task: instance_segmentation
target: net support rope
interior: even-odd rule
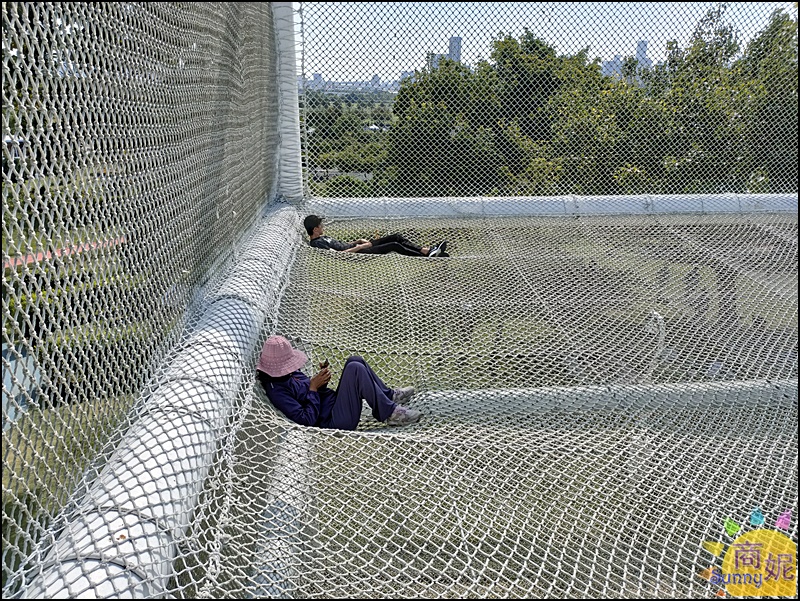
[[[274,18],[279,72],[279,121],[278,126],[280,143],[277,155],[278,167],[278,196],[290,202],[299,203],[304,199],[303,188],[299,107],[295,60],[294,14],[292,2],[272,2],[272,11]]]
[[[402,204],[391,198],[310,198],[304,205],[305,212],[341,218],[371,218],[398,219],[418,217],[515,217],[545,215],[549,216],[636,215],[679,213],[691,214],[796,212],[798,207],[798,194],[754,194],[748,195],[730,194],[585,196],[529,197],[490,198],[484,197],[436,197],[404,198]]]

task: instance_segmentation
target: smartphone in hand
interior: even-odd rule
[[[320,369],[324,369],[328,367],[329,367],[329,361],[327,358],[323,361],[325,362],[320,363]]]

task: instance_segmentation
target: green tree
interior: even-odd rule
[[[363,127],[363,122],[361,116],[354,110],[348,110],[338,117],[333,126],[332,131],[333,137],[340,140],[352,140],[358,137]]]
[[[414,78],[404,81],[394,106],[395,121],[389,137],[390,143],[388,157],[395,175],[390,184],[391,194],[418,196],[475,195],[487,194],[497,187],[499,176],[495,132],[489,124],[496,109],[496,96],[493,91],[491,70],[482,65],[473,73],[465,66],[453,61],[442,60],[437,68],[417,72]]]
[[[316,140],[327,140],[336,138],[332,127],[342,115],[344,110],[342,101],[337,96],[327,95],[318,91],[310,91],[305,94],[304,100],[306,107],[305,114],[305,118],[307,130],[312,130]]]
[[[741,151],[741,141],[737,133],[737,120],[742,117],[736,113],[734,99],[742,90],[733,67],[739,45],[735,31],[724,19],[726,8],[724,4],[707,12],[696,28],[688,48],[682,49],[675,44],[669,44],[667,64],[661,69],[654,70],[653,78],[645,79],[650,96],[662,101],[672,113],[663,142],[663,167],[660,174],[660,190],[667,193],[694,192],[725,192],[741,188],[735,177]]]
[[[738,132],[744,145],[747,161],[741,177],[745,180],[748,191],[797,192],[798,173],[798,22],[781,10],[775,10],[767,27],[757,35],[749,45],[740,65],[740,76],[747,81],[746,93],[740,95],[737,108],[744,117],[743,125]]]
[[[536,37],[526,28],[519,40],[507,35],[494,42],[491,57],[494,62],[497,78],[497,94],[504,118],[517,123],[523,134],[536,140],[549,139],[551,134],[549,123],[542,110],[551,96],[557,92],[563,83],[558,75],[559,60],[556,56],[555,49],[542,40]]]
[[[602,76],[598,59],[588,60],[588,48],[573,55],[559,55],[554,47],[527,29],[518,37],[502,34],[493,41],[489,59],[470,68],[447,59],[404,80],[389,114],[384,100],[354,92],[338,113],[322,100],[315,118],[328,123],[324,137],[314,138],[321,156],[317,164],[335,164],[340,170],[368,172],[374,175],[361,191],[397,196],[611,194],[784,191],[797,191],[797,20],[778,10],[742,55],[737,31],[726,19],[727,6],[722,3],[701,17],[687,46],[668,42],[666,62],[645,70],[632,56],[625,60],[623,78]],[[389,133],[364,131],[365,124],[391,125]]]
[[[333,178],[324,185],[321,191],[321,196],[334,197],[364,197],[369,195],[370,191],[369,186],[366,182],[349,175],[344,175]]]

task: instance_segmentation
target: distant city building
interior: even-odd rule
[[[461,60],[461,49],[462,37],[451,37],[449,41],[449,49],[448,58],[453,61],[460,62]]]
[[[384,92],[397,93],[403,80],[415,77],[415,71],[402,71],[397,81],[382,81],[380,75],[373,74],[370,80],[362,81],[339,81],[325,80],[320,73],[312,73],[311,79],[305,79],[300,75],[297,79],[298,91],[309,90],[316,90],[335,95],[344,95],[356,92]],[[449,38],[448,54],[441,54],[429,52],[426,58],[426,63],[429,69],[437,69],[441,60],[449,60],[461,63],[462,37],[454,36]]]
[[[325,81],[319,73],[312,73],[312,80],[306,80],[306,87],[312,89],[321,89],[325,86]]]
[[[624,60],[620,55],[615,55],[613,60],[601,62],[601,71],[604,76],[611,76],[622,77]],[[647,53],[648,41],[644,40],[640,40],[637,44],[634,57],[638,64],[638,69],[650,69],[652,66],[652,60],[647,57]]]
[[[616,55],[611,61],[606,61],[602,62],[601,69],[601,73],[605,76],[615,76],[622,77],[622,69],[623,61],[620,55]]]
[[[428,52],[427,57],[426,61],[428,68],[432,70],[438,68],[439,62],[443,59],[447,59],[448,55],[444,54],[440,54]]]
[[[443,54],[428,52],[426,59],[426,64],[429,69],[434,69],[438,68],[440,61],[446,59],[457,62],[461,62],[461,52],[462,38],[455,36],[449,39],[449,50],[447,54]]]
[[[393,82],[382,81],[380,75],[374,74],[369,80],[363,81],[336,81],[324,79],[320,73],[313,73],[311,79],[297,78],[298,91],[308,90],[321,91],[329,94],[340,95],[344,95],[356,92],[387,92],[396,93],[400,87],[400,81],[391,81]],[[409,74],[413,76],[413,71]]]
[[[647,52],[648,42],[645,40],[640,40],[637,45],[636,55],[635,57],[638,63],[639,68],[647,69],[649,70],[652,66],[652,60],[647,57]]]

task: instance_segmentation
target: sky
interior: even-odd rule
[[[638,40],[648,40],[648,57],[655,63],[664,59],[667,40],[677,40],[681,46],[686,45],[699,21],[708,10],[717,7],[717,2],[618,2],[614,3],[562,2],[485,3],[477,2],[305,2],[295,3],[297,32],[302,28],[305,52],[302,70],[310,78],[313,73],[320,73],[325,80],[344,81],[365,81],[378,74],[383,82],[397,80],[401,72],[423,68],[427,52],[447,53],[449,37],[462,37],[462,63],[470,64],[489,58],[492,40],[501,32],[518,37],[527,26],[535,35],[554,45],[558,54],[572,54],[589,45],[589,57],[610,60],[616,55],[634,56]],[[797,10],[794,2],[730,2],[725,15],[745,43],[766,26],[773,9],[783,8],[794,16]]]

